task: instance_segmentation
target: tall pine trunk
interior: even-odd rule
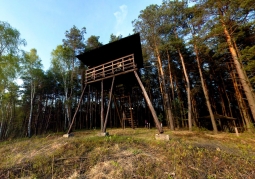
[[[235,74],[233,65],[229,65],[228,67],[229,67],[230,74],[233,84],[235,91],[235,96],[238,103],[238,107],[240,108],[240,114],[242,118],[243,124],[248,131],[250,131],[250,129],[249,124],[251,123],[249,115],[246,107],[245,102],[243,98],[243,96],[239,88],[240,88],[240,84],[239,86],[236,79],[236,74]]]
[[[182,65],[185,78],[187,87],[187,93],[188,109],[188,121],[189,131],[192,131],[192,114],[191,101],[191,97],[190,84],[187,72],[184,61],[184,59],[180,50],[179,48],[178,51],[178,52]]]
[[[28,137],[31,137],[31,125],[32,121],[33,107],[34,98],[35,92],[35,85],[34,87],[32,80],[31,83],[31,88],[30,99],[31,97],[30,106],[29,120],[28,123]]]
[[[168,65],[169,75],[170,83],[170,87],[172,91],[172,100],[174,100],[174,89],[173,80],[171,67],[170,56],[168,50],[167,53]]]
[[[253,96],[252,91],[250,87],[248,79],[246,77],[239,60],[238,55],[234,46],[232,42],[231,35],[230,35],[228,30],[226,26],[223,21],[222,22],[221,20],[224,31],[224,32],[231,55],[236,69],[236,71],[239,77],[240,83],[241,83],[245,94],[254,120],[255,120],[255,101]],[[247,124],[247,127],[248,129],[251,128],[251,124]]]
[[[224,92],[223,95],[225,93],[226,98],[228,102],[228,106],[229,112],[230,117],[233,117],[232,109],[231,108],[231,104],[228,93],[227,94],[226,89],[224,81],[222,77],[223,76],[220,76],[222,87]]]
[[[206,103],[210,116],[213,128],[213,132],[216,134],[218,132],[216,123],[213,112],[211,107],[211,103],[210,103],[208,90],[206,85],[204,79],[201,67],[200,59],[198,55],[199,54],[198,51],[197,47],[194,43],[194,47],[196,55],[196,59],[198,66],[200,76],[202,87],[206,101]]]
[[[166,111],[167,111],[168,120],[170,125],[170,129],[173,130],[174,130],[174,126],[173,117],[171,109],[169,100],[169,96],[167,92],[166,87],[164,73],[161,60],[160,56],[159,51],[156,45],[155,44],[156,55],[158,62],[159,68],[159,72],[162,82],[163,93],[163,97],[166,108],[167,107]]]

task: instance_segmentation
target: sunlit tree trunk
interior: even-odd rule
[[[245,94],[253,117],[254,120],[255,118],[255,101],[251,90],[250,87],[248,79],[246,77],[239,60],[238,55],[236,51],[232,42],[232,40],[228,30],[226,26],[223,21],[222,22],[221,20],[224,31],[224,32],[228,45],[233,61],[236,69],[236,71],[239,77],[240,83],[241,83]],[[251,125],[252,124],[247,123],[247,128],[250,129]]]
[[[251,122],[248,112],[245,106],[246,106],[243,97],[239,88],[240,87],[237,82],[235,72],[233,65],[229,65],[228,67],[230,72],[230,74],[233,84],[235,91],[236,100],[237,100],[240,111],[240,114],[242,118],[243,124],[248,131],[250,131],[250,127],[249,125]]]
[[[251,91],[253,91],[253,89],[250,82],[247,80],[249,80],[245,70],[244,69],[242,64],[241,61],[240,62],[240,64],[242,68],[242,70],[247,81],[248,81],[248,85],[249,85]],[[240,52],[235,41],[233,40],[232,42],[234,47],[236,51],[237,56],[238,54],[238,59],[240,60],[241,56]],[[254,100],[255,100],[255,93],[252,92]]]

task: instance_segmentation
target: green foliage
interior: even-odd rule
[[[253,85],[254,90],[255,88],[255,46],[250,47],[248,46],[244,49],[243,49],[241,53],[243,54],[242,57],[242,62],[246,64],[244,66],[247,73],[248,77],[250,81]]]
[[[12,27],[11,26],[9,23],[0,21],[0,58],[0,60],[2,56],[9,55],[16,55],[20,51],[19,46],[22,45],[26,45],[26,44],[25,40],[20,38],[20,34],[19,31]]]
[[[109,43],[122,39],[122,35],[121,34],[117,36],[118,35],[111,34],[110,37]]]
[[[21,45],[25,45],[25,40],[20,38],[20,33],[15,28],[11,27],[8,23],[0,21],[0,95],[3,93],[8,85],[9,81],[13,81],[15,78],[19,70],[19,66],[21,51],[19,48]]]
[[[19,31],[12,27],[9,23],[0,21],[0,139],[4,139],[10,136],[15,130],[14,124],[17,120],[15,114],[15,110],[18,94],[18,87],[14,81],[20,71],[20,65],[22,53],[19,47],[26,44],[25,40],[20,38],[20,34]]]
[[[30,52],[25,53],[24,56],[22,63],[22,72],[24,80],[29,78],[31,83],[36,83],[40,80],[39,79],[35,79],[40,76],[44,73],[42,70],[42,65],[41,60],[37,54],[37,50],[35,49],[31,49]]]
[[[63,78],[66,78],[71,75],[68,73],[73,70],[72,63],[72,59],[71,61],[73,54],[72,49],[68,47],[62,46],[64,45],[58,45],[55,50],[53,50],[51,54],[52,58],[51,65],[52,63],[52,70],[54,73],[58,73],[62,75]],[[70,81],[69,79],[68,81]],[[67,77],[64,77],[65,76]]]
[[[161,122],[163,122],[164,116],[161,112],[158,117],[158,120]]]
[[[87,39],[86,44],[85,51],[89,51],[97,48],[103,45],[100,41],[99,43],[99,38],[101,37],[97,36],[91,35],[93,36],[91,36]]]
[[[74,25],[70,30],[65,32],[65,35],[66,39],[63,39],[63,45],[67,47],[68,47],[73,50],[74,54],[78,54],[84,51],[85,43],[84,44],[85,39],[84,36],[86,33],[86,28],[84,27],[80,30]]]

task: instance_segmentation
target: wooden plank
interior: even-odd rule
[[[154,121],[159,132],[159,133],[163,133],[164,132],[161,126],[155,111],[153,106],[152,105],[152,104],[146,91],[136,71],[134,71],[134,73],[141,88],[143,92],[143,94],[147,103],[148,106],[152,114]]]
[[[126,70],[128,71],[118,73],[113,75],[107,76],[103,78],[99,78],[94,80],[89,81],[88,79],[86,83],[88,84],[96,82],[110,78],[112,78],[114,75],[116,77],[117,76],[132,72],[137,70],[137,68],[129,70]]]
[[[94,67],[91,68],[86,70],[86,75],[88,78],[92,76],[93,72],[95,73],[95,76],[98,76],[98,74],[104,76],[109,73],[110,74],[115,73],[113,72],[119,71],[119,65],[121,64],[122,71],[126,71],[128,69],[136,68],[136,64],[135,63],[133,54],[130,55],[116,60],[111,61],[101,65]]]

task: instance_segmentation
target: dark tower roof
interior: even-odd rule
[[[108,62],[122,57],[127,55],[134,54],[134,57],[137,68],[143,68],[143,60],[139,33],[132,35],[121,39],[117,41],[107,44],[93,50],[77,55],[77,58],[83,62],[86,66],[94,67]]]

